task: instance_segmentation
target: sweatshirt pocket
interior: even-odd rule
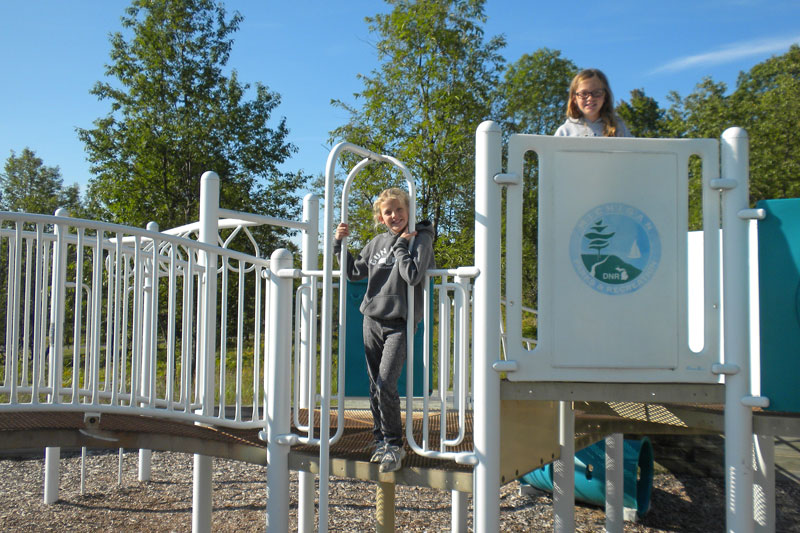
[[[384,319],[391,319],[406,318],[406,307],[404,299],[397,295],[379,295],[369,299],[365,299],[362,303],[360,310],[362,314],[373,318]]]

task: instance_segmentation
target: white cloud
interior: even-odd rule
[[[753,40],[727,45],[718,50],[701,54],[688,56],[671,61],[652,70],[650,74],[681,71],[691,68],[728,63],[744,58],[749,57],[776,53],[787,49],[793,44],[800,42],[800,35],[789,38],[778,38]]]

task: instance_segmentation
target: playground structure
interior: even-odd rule
[[[757,412],[763,423],[754,425],[754,408],[768,408],[768,399],[751,391],[747,225],[764,213],[748,206],[746,133],[734,128],[717,140],[633,139],[584,139],[513,135],[508,140],[508,171],[502,169],[502,132],[493,122],[480,125],[476,141],[475,265],[430,272],[437,313],[426,312],[422,328],[427,338],[438,333],[436,355],[423,343],[424,394],[415,403],[408,378],[406,436],[412,453],[403,471],[382,476],[357,454],[336,462],[337,447],[344,448],[351,420],[343,370],[346,350],[341,319],[334,332],[335,291],[343,303],[347,292],[332,264],[333,178],[341,152],[364,158],[347,174],[341,214],[346,221],[347,188],[356,174],[368,164],[389,164],[400,170],[413,195],[414,180],[401,161],[347,144],[338,145],[328,158],[321,271],[319,263],[319,199],[307,195],[301,222],[220,209],[218,180],[212,172],[202,177],[200,222],[161,233],[154,224],[144,230],[65,217],[2,213],[2,247],[8,282],[5,293],[5,361],[0,400],[0,415],[60,414],[83,422],[65,434],[43,433],[33,442],[27,428],[2,417],[6,448],[73,444],[118,448],[125,428],[121,417],[178,423],[187,432],[237,437],[238,443],[200,446],[171,438],[140,440],[140,472],[147,469],[147,447],[195,452],[193,531],[211,530],[211,454],[268,463],[267,529],[288,531],[288,471],[300,469],[299,531],[310,531],[314,524],[314,473],[319,474],[319,530],[327,530],[327,472],[372,479],[389,495],[394,482],[423,483],[453,491],[453,531],[466,530],[466,492],[473,491],[475,532],[498,531],[500,485],[558,458],[553,468],[556,531],[573,531],[574,449],[607,436],[606,509],[608,531],[622,531],[622,432],[725,431],[728,531],[770,531],[771,435],[800,434],[793,414]],[[525,153],[537,153],[539,202],[538,279],[538,334],[534,347],[522,334],[522,193]],[[689,161],[695,155],[702,161],[703,277],[702,350],[689,347],[687,240]],[[300,269],[289,250],[276,250],[266,259],[249,229],[266,223],[302,230]],[[45,500],[57,500],[57,448],[48,448]],[[506,187],[506,234],[502,234],[502,188]],[[440,376],[436,385],[426,381],[434,363]],[[334,337],[339,344],[338,367],[333,366]],[[254,248],[247,253],[233,249],[244,241]],[[413,371],[416,354],[409,350],[408,371]],[[667,412],[673,420],[657,420],[655,412]],[[425,459],[433,465],[417,468],[412,462]],[[432,481],[431,471],[452,472]],[[644,413],[621,413],[622,404]],[[703,405],[725,407],[710,415]],[[266,456],[252,437],[260,435]],[[753,469],[754,442],[759,467]],[[754,504],[754,485],[762,498]]]

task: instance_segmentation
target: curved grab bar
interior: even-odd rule
[[[446,425],[444,421],[446,416],[446,403],[442,401],[441,418],[442,419],[440,444],[442,452],[445,446],[456,446],[463,442],[465,435],[467,394],[468,388],[466,384],[468,372],[468,328],[467,324],[468,316],[468,306],[464,303],[468,301],[468,295],[467,288],[458,283],[441,284],[444,289],[451,289],[456,293],[456,312],[460,313],[460,320],[455,320],[454,343],[454,352],[456,356],[453,381],[458,387],[458,394],[455,394],[456,390],[454,388],[454,404],[458,411],[458,434],[454,439],[446,440]],[[442,359],[446,358],[447,354],[440,348]]]
[[[325,413],[320,419],[320,472],[327,472],[329,467],[329,445],[341,436],[344,426],[344,368],[341,359],[339,363],[339,380],[337,410],[337,433],[330,439],[330,418],[327,414],[330,409],[332,354],[332,295],[333,261],[332,254],[333,242],[333,209],[334,183],[336,164],[340,155],[346,151],[359,155],[367,159],[367,163],[359,163],[353,170],[361,170],[371,161],[390,163],[400,168],[409,186],[410,206],[409,228],[414,229],[415,191],[413,179],[406,166],[393,157],[378,154],[351,143],[343,142],[336,145],[330,152],[326,162],[323,253],[323,286],[321,348],[322,366],[322,390],[320,406],[321,413]],[[327,523],[328,505],[327,491],[328,480],[327,476],[320,476],[319,499],[319,524]],[[349,184],[358,172],[351,172],[346,180],[345,189],[349,189]],[[346,283],[340,283],[340,299],[346,294]],[[409,304],[413,313],[413,289],[409,287],[410,299]],[[409,323],[409,342],[413,341],[413,324]],[[342,216],[346,220],[346,198],[344,196]],[[343,330],[340,322],[340,335]]]
[[[452,290],[455,294],[455,314],[460,316],[460,320],[456,320],[456,324],[461,324],[456,331],[455,362],[455,370],[454,381],[458,382],[458,395],[454,389],[454,401],[458,409],[459,417],[459,433],[454,439],[445,440],[446,422],[446,400],[443,388],[441,393],[440,438],[440,451],[428,450],[428,438],[429,400],[426,392],[429,387],[428,373],[424,370],[423,381],[423,415],[422,446],[414,438],[412,424],[406,423],[406,440],[413,451],[419,455],[432,458],[459,460],[465,452],[446,452],[445,447],[459,445],[465,439],[465,424],[468,389],[467,385],[469,345],[468,340],[469,329],[465,322],[468,318],[469,292],[462,282],[448,282],[445,277],[445,281],[435,286],[440,290],[440,301],[449,308],[450,298],[445,291]],[[413,381],[414,353],[412,349],[407,354],[406,408],[408,421],[413,410]],[[446,342],[440,339],[440,389],[448,377],[443,373],[449,373],[445,345],[449,345],[449,325],[445,325],[440,321],[440,331],[445,328]],[[430,271],[424,283],[424,294],[427,302],[429,284],[427,280],[436,275],[446,276],[450,271]],[[423,353],[426,369],[430,364],[429,345],[425,343]],[[459,272],[462,278],[478,276],[476,271]],[[425,306],[425,324],[430,324],[430,306]]]

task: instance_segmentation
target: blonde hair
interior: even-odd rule
[[[382,205],[386,200],[393,199],[403,203],[408,211],[409,210],[410,202],[410,198],[408,194],[405,190],[398,188],[388,188],[381,192],[379,196],[373,204],[373,218],[376,228],[380,228],[383,224],[382,211]]]
[[[573,79],[570,85],[569,92],[569,98],[567,108],[567,116],[571,118],[576,119],[584,117],[577,104],[576,95],[579,84],[585,80],[597,77],[602,84],[605,91],[605,97],[599,113],[600,118],[603,120],[604,126],[603,135],[609,137],[616,137],[618,123],[613,106],[613,95],[607,78],[603,72],[597,69],[585,69],[578,73]]]

